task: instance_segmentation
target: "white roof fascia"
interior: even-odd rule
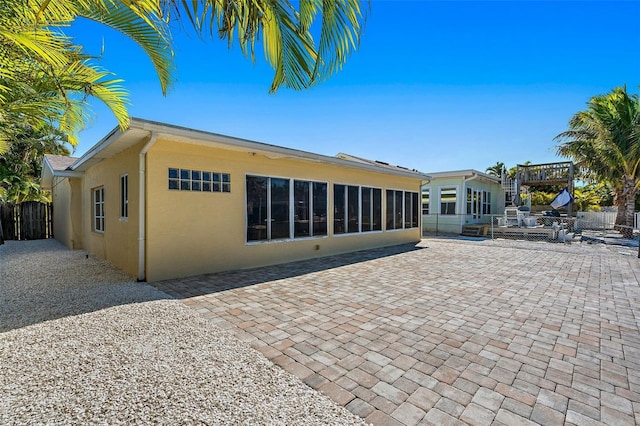
[[[470,169],[468,170],[448,171],[442,172],[436,172],[430,173],[431,179],[460,177],[464,178],[469,177],[476,175],[480,177],[500,183],[500,179],[498,177],[494,176],[475,170]]]
[[[208,132],[132,118],[131,127],[157,132],[169,139],[173,136],[184,137],[190,140],[180,140],[184,142],[208,146],[212,143],[220,143],[222,147],[230,147],[262,153],[271,158],[302,158],[311,161],[344,166],[395,175],[400,175],[414,178],[429,179],[430,177],[418,172],[391,170],[364,163],[354,164],[354,161],[345,160],[334,157],[259,142]]]
[[[185,143],[207,146],[217,145],[222,148],[252,152],[261,153],[270,158],[294,158],[329,164],[337,165],[388,174],[409,177],[417,179],[427,180],[431,177],[418,172],[391,170],[371,165],[308,152],[229,136],[165,124],[131,117],[129,129],[135,129],[158,133],[163,139],[176,140]],[[116,128],[106,136],[70,167],[74,170],[80,169],[83,164],[102,151],[127,131],[123,132]]]
[[[68,170],[60,171],[59,169],[58,171],[54,171],[53,176],[56,177],[60,177],[77,178],[81,177],[85,174],[83,172]]]
[[[70,165],[71,170],[76,170],[80,168],[83,164],[102,151],[107,147],[114,141],[123,134],[119,127],[116,127],[96,144],[92,147],[83,155],[71,166]]]

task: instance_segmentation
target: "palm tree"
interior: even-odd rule
[[[262,40],[265,57],[276,72],[269,91],[275,92],[282,85],[295,89],[303,89],[328,78],[342,67],[350,53],[357,48],[365,19],[358,0],[337,0],[333,1],[305,0],[297,2],[297,9],[290,0],[261,1],[251,0],[121,0],[42,0],[38,1],[8,0],[0,3],[0,129],[9,121],[19,119],[39,119],[60,124],[60,128],[68,132],[73,144],[75,134],[88,119],[86,96],[93,96],[103,101],[112,111],[123,129],[127,124],[126,93],[110,73],[95,66],[91,57],[64,35],[63,28],[70,25],[78,18],[88,18],[114,28],[138,43],[153,62],[164,94],[171,83],[173,58],[169,23],[185,15],[199,34],[217,34],[231,45],[237,40],[243,52],[254,60],[256,42]],[[11,136],[0,130],[0,152],[7,149]],[[316,44],[313,32],[319,32]]]
[[[592,177],[611,184],[614,191],[614,197],[619,208],[617,224],[633,225],[635,199],[640,187],[640,99],[637,94],[627,94],[626,86],[614,88],[609,94],[594,96],[587,104],[587,109],[576,114],[569,120],[569,129],[556,136],[555,140],[565,141],[556,148],[559,155],[572,158],[580,167],[589,170]]]
[[[212,37],[214,33],[231,46],[236,38],[243,53],[255,60],[255,43],[262,39],[264,56],[276,72],[269,91],[274,92],[282,86],[298,90],[306,88],[325,80],[340,70],[352,52],[358,47],[366,16],[361,7],[361,0],[302,0],[293,2],[289,0],[259,1],[251,0],[162,0],[165,10],[174,10],[174,17],[184,10],[190,22],[200,35],[207,33]]]
[[[112,78],[111,73],[98,67],[93,63],[95,59],[83,53],[82,47],[73,43],[61,30],[80,17],[91,19],[113,28],[130,37],[143,48],[154,64],[164,93],[171,80],[172,54],[167,22],[163,18],[155,0],[139,1],[126,8],[121,2],[113,0],[48,0],[28,2],[14,0],[2,2],[0,6],[0,153],[8,150],[8,143],[14,136],[7,130],[12,128],[11,123],[21,122],[36,126],[44,122],[58,124],[61,130],[69,134],[71,143],[75,143],[75,135],[84,125],[90,117],[86,100],[89,95],[102,101],[111,109],[123,129],[127,125],[126,91],[118,84],[122,81]]]
[[[486,172],[490,175],[500,178],[502,177],[503,170],[505,169],[505,166],[503,162],[498,161],[495,165],[486,168]]]

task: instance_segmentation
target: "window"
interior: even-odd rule
[[[473,215],[473,218],[476,219],[482,216],[491,214],[491,194],[489,191],[471,188],[467,188],[466,197],[466,215]]]
[[[97,232],[104,233],[104,221],[105,217],[104,212],[104,187],[100,187],[93,190],[93,230]]]
[[[294,214],[293,218],[294,224],[294,238],[317,236],[323,236],[327,234],[327,183],[294,180],[294,195],[293,204]]]
[[[206,171],[193,170],[173,168],[168,168],[168,189],[173,190],[207,192],[231,192],[231,187],[230,174]]]
[[[342,234],[346,232],[345,224],[345,220],[346,214],[345,210],[346,202],[345,204],[346,194],[346,185],[334,185],[334,227],[333,234]]]
[[[430,213],[430,189],[428,188],[423,188],[422,191],[422,214],[425,215],[429,215]]]
[[[308,182],[300,181],[294,181],[294,220],[295,224],[294,229],[294,237],[302,237],[309,236],[311,231],[309,224],[310,218],[310,195],[311,189]]]
[[[382,210],[381,189],[348,185],[334,184],[334,234],[355,233],[361,232],[380,231],[382,228]]]
[[[456,211],[457,189],[455,188],[442,188],[440,191],[440,215],[455,215]]]
[[[128,218],[128,176],[129,175],[125,174],[120,176],[120,216],[122,220]]]
[[[377,188],[361,187],[361,202],[362,226],[361,228],[362,232],[375,231],[382,231],[382,209],[381,196],[382,190]]]
[[[328,200],[327,187],[327,183],[318,182],[314,182],[311,184],[313,196],[311,197],[313,201],[311,208],[313,212],[313,224],[312,229],[313,231],[312,236],[327,236],[327,204]]]
[[[359,232],[359,226],[360,222],[359,209],[360,201],[359,192],[360,188],[358,186],[334,184],[334,234],[355,233]]]
[[[347,206],[348,228],[348,233],[355,233],[359,232],[360,219],[359,216],[359,186],[347,186]]]
[[[418,227],[419,223],[419,197],[417,192],[402,191],[396,190],[386,190],[387,204],[386,210],[387,214],[387,230],[398,229],[406,229]]]
[[[296,180],[285,178],[278,178],[254,176],[247,176],[246,180],[247,200],[247,241],[273,240],[280,239],[300,238],[326,235],[327,199],[327,183]],[[225,182],[222,178],[219,182],[223,189]]]
[[[247,202],[246,200],[247,214],[247,240],[251,241],[268,239],[267,229],[268,221],[268,178],[264,177],[250,177],[248,176],[246,180]]]
[[[419,226],[419,202],[418,193],[416,192],[412,192],[412,199],[411,197],[412,202],[411,207],[409,210],[411,213],[412,219],[411,223],[411,227],[414,228]]]
[[[270,210],[271,216],[269,220],[271,226],[270,239],[281,239],[290,238],[289,221],[289,200],[290,196],[289,191],[289,179],[274,178],[270,178]]]
[[[483,215],[490,215],[491,213],[491,193],[488,191],[484,191],[483,194],[483,205],[482,212],[483,210]]]

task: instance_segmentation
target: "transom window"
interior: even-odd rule
[[[93,230],[97,232],[103,233],[105,228],[104,199],[104,187],[100,187],[93,190]]]
[[[231,192],[231,182],[229,173],[225,173],[173,168],[168,168],[168,189],[173,190],[209,192],[223,192],[227,193]]]
[[[327,236],[327,183],[273,177],[253,176],[246,176],[246,183],[247,199],[246,203],[247,219],[247,241],[273,240],[323,236]]]
[[[418,227],[419,223],[419,196],[417,192],[404,191],[398,190],[386,190],[386,230],[401,229],[406,229]]]

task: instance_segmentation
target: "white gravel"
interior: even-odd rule
[[[81,251],[69,251],[52,239],[27,242],[8,242],[0,247],[0,424],[287,424],[364,424],[363,420],[301,382],[228,333],[217,328],[181,303],[147,285],[133,282],[131,277]]]

